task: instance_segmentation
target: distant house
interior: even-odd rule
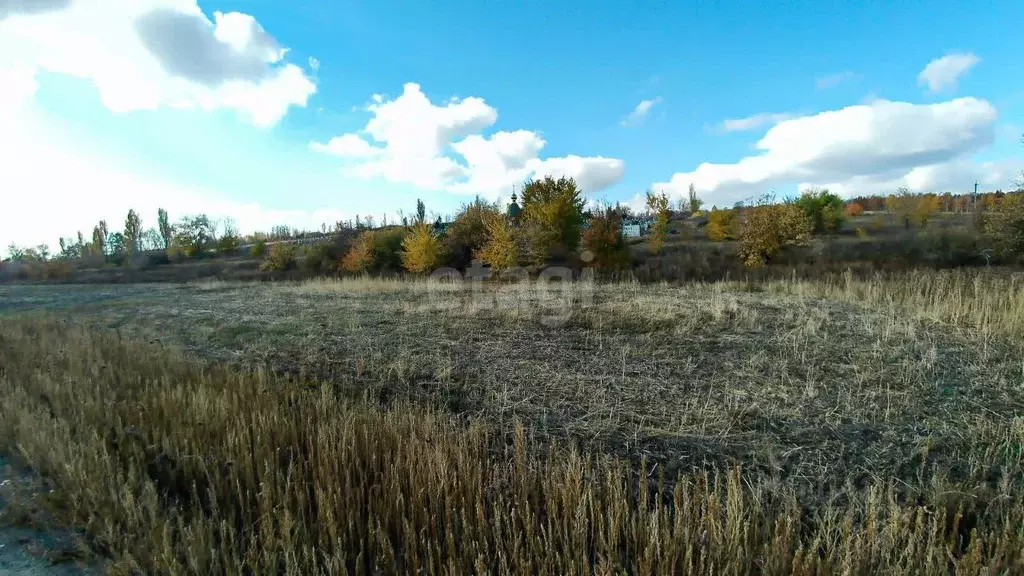
[[[623,237],[641,237],[647,235],[653,223],[652,218],[631,218],[629,219],[623,219],[621,223],[621,229]]]

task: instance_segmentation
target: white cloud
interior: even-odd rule
[[[843,71],[843,72],[832,74],[817,78],[814,83],[818,89],[824,89],[834,87],[846,81],[860,78],[857,73],[850,71]]]
[[[20,98],[13,98],[14,91],[0,91],[0,166],[0,190],[4,191],[3,208],[0,212],[0,251],[6,257],[6,247],[12,242],[21,245],[49,244],[55,250],[60,236],[72,236],[79,230],[88,236],[92,226],[101,219],[106,219],[111,229],[120,229],[128,208],[133,208],[141,214],[147,227],[156,225],[156,208],[164,207],[174,220],[184,214],[205,213],[215,218],[232,217],[242,232],[265,230],[280,223],[304,229],[318,229],[323,222],[329,224],[353,216],[334,209],[300,210],[281,210],[231,199],[219,191],[167,181],[126,167],[123,161],[93,152],[88,140],[79,138],[59,121],[55,121],[32,102],[32,86],[25,86],[33,78],[26,71],[17,84],[10,82],[18,76],[0,73],[0,85],[19,87]]]
[[[760,113],[751,116],[735,119],[727,119],[722,122],[721,128],[724,132],[743,131],[752,130],[766,124],[777,124],[794,117],[794,115],[789,113]]]
[[[0,8],[0,68],[42,70],[88,79],[97,89],[105,106],[116,113],[164,107],[236,110],[256,126],[268,126],[277,123],[291,106],[304,106],[317,88],[300,67],[284,62],[286,51],[250,14],[216,12],[212,23],[193,0],[44,0],[45,8]]]
[[[972,53],[954,53],[935,59],[928,63],[918,76],[918,85],[927,85],[928,91],[937,92],[949,88],[956,88],[959,78],[980,62],[980,58]]]
[[[973,98],[960,98],[950,101],[925,105],[882,100],[784,121],[772,127],[755,146],[761,153],[730,164],[701,163],[694,171],[674,174],[668,182],[654,183],[652,187],[678,197],[684,196],[691,181],[709,203],[726,204],[772,191],[774,186],[797,182],[807,185],[826,185],[852,193],[873,193],[890,190],[894,182],[904,182],[914,188],[940,186],[943,166],[965,157],[992,143],[998,113],[989,102]]]
[[[311,148],[337,156],[345,160],[343,171],[347,175],[365,179],[379,177],[391,182],[409,184],[422,189],[480,195],[492,198],[506,194],[513,185],[529,177],[564,176],[574,177],[586,193],[595,192],[612,184],[621,178],[624,168],[622,160],[612,158],[571,156],[542,159],[538,156],[547,142],[538,134],[527,130],[499,131],[485,137],[479,133],[497,122],[497,111],[479,97],[451,98],[443,105],[434,105],[416,83],[406,83],[402,95],[392,100],[375,93],[367,109],[373,116],[360,134],[350,133],[332,138],[326,143],[312,142]],[[452,158],[450,152],[462,159]]]
[[[652,108],[656,105],[662,102],[662,98],[658,96],[654,98],[641,101],[627,117],[620,123],[624,126],[634,125],[642,123]]]

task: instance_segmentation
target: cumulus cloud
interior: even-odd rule
[[[927,86],[928,90],[932,92],[938,92],[948,88],[955,88],[960,78],[981,61],[974,53],[954,53],[935,59],[928,63],[918,76],[918,84]]]
[[[116,113],[164,107],[237,110],[252,123],[261,126],[275,125],[292,106],[304,106],[317,87],[298,65],[283,62],[286,51],[252,16],[240,13],[215,13],[211,22],[194,0],[94,0],[15,2],[0,6],[9,15],[0,21],[0,68],[42,70],[88,79],[97,89],[105,106]]]
[[[777,124],[794,117],[794,115],[789,113],[759,113],[754,115],[742,118],[723,120],[721,127],[722,131],[727,132],[752,130],[767,124]]]
[[[4,191],[4,209],[0,211],[0,252],[13,242],[22,245],[48,244],[55,249],[61,236],[70,236],[80,230],[88,236],[92,225],[105,218],[112,228],[119,228],[129,207],[141,213],[147,227],[156,225],[156,209],[161,206],[169,211],[173,219],[185,214],[205,213],[214,218],[232,217],[242,232],[266,230],[278,223],[305,229],[318,229],[322,223],[331,223],[354,216],[334,209],[288,210],[272,208],[258,203],[234,200],[220,190],[165,180],[127,166],[122,159],[109,157],[94,151],[88,140],[49,116],[32,102],[33,78],[29,73],[0,75],[0,125],[0,190]],[[5,88],[18,85],[19,98]]]
[[[624,126],[635,125],[642,123],[652,108],[656,105],[662,102],[662,98],[658,96],[655,98],[641,101],[625,119],[620,123]]]
[[[479,133],[497,122],[497,111],[479,97],[452,98],[442,105],[433,104],[416,83],[406,83],[400,96],[391,101],[376,93],[367,109],[373,115],[361,133],[350,133],[332,138],[325,143],[313,142],[310,148],[342,158],[344,174],[361,178],[381,177],[390,182],[409,184],[422,189],[480,195],[493,198],[507,193],[513,185],[529,177],[564,176],[575,178],[586,193],[595,192],[619,180],[624,170],[624,162],[614,158],[569,156],[543,159],[538,156],[547,142],[538,134],[529,130],[499,131],[487,136]]]
[[[674,174],[668,182],[653,183],[652,188],[683,197],[691,183],[713,203],[728,204],[771,191],[774,186],[797,182],[805,186],[825,185],[851,193],[873,193],[889,190],[895,181],[922,190],[939,185],[944,165],[961,159],[992,143],[998,113],[988,101],[972,98],[960,98],[944,102],[924,105],[882,100],[784,121],[772,127],[756,145],[760,153],[731,164],[702,163],[692,171]]]

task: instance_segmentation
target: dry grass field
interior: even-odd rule
[[[826,280],[667,285],[576,283],[571,288],[369,280],[320,280],[298,283],[0,287],[0,449],[26,462],[55,489],[44,505],[69,523],[87,528],[92,549],[109,556],[117,573],[576,573],[1011,573],[1024,570],[1024,278],[994,271],[913,273],[863,280],[841,275]]]

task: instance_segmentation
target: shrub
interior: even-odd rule
[[[853,218],[858,216],[864,212],[864,209],[862,205],[856,202],[852,202],[847,204],[844,210],[845,216],[849,218]]]
[[[759,267],[764,265],[782,249],[791,246],[806,245],[815,228],[813,222],[800,207],[794,204],[771,204],[765,203],[748,209],[745,214],[746,218],[741,226],[739,255],[744,264],[749,267]]]
[[[259,268],[264,271],[284,271],[289,270],[295,267],[297,263],[297,251],[294,244],[286,242],[279,242],[270,246],[266,257]]]
[[[811,221],[816,234],[822,234],[834,232],[841,226],[844,219],[844,203],[841,198],[825,189],[821,190],[806,190],[795,203]]]
[[[855,230],[856,237],[859,239],[866,239],[870,237],[870,235],[865,228],[861,227],[857,227]]]
[[[485,245],[473,255],[496,270],[507,270],[518,265],[520,252],[516,235],[516,229],[506,217],[500,214],[492,214],[486,218],[486,227],[488,234],[488,239]]]
[[[259,239],[251,246],[250,253],[253,258],[263,258],[267,251],[267,241],[264,239]]]
[[[351,272],[378,272],[386,270],[398,270],[401,264],[401,255],[404,231],[401,227],[381,230],[365,230],[356,239],[342,260],[342,269]]]
[[[628,266],[630,258],[630,252],[621,234],[621,218],[618,213],[612,210],[607,210],[605,214],[591,219],[589,228],[583,232],[583,246],[590,252],[592,257],[590,264],[596,268],[603,269],[620,269]]]
[[[302,259],[302,268],[308,271],[318,273],[328,273],[337,269],[340,260],[343,253],[336,243],[328,241],[322,241],[314,244],[306,249]]]
[[[420,221],[409,230],[402,242],[402,251],[401,255],[402,263],[406,270],[417,273],[426,273],[434,270],[441,263],[442,249],[441,243],[430,224]]]
[[[1001,256],[1009,260],[1017,260],[1024,257],[1024,193],[1007,194],[998,205],[990,212],[985,215],[982,222],[982,229],[985,236]]]
[[[713,209],[708,216],[708,222],[706,228],[706,233],[708,238],[713,241],[735,240],[737,236],[738,222],[738,209]]]
[[[219,239],[218,239],[216,248],[218,253],[224,255],[230,255],[234,254],[238,251],[240,244],[240,238],[234,234],[225,234]]]

